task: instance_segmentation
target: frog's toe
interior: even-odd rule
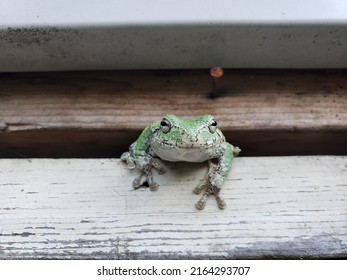
[[[137,189],[142,186],[141,180],[142,176],[142,174],[143,173],[139,172],[138,173],[134,180],[133,181],[132,185],[134,189]]]
[[[236,145],[233,149],[233,153],[234,157],[238,156],[238,155],[241,151],[242,150],[238,147]]]
[[[141,181],[134,180],[132,184],[133,188],[136,189],[140,188],[142,185],[140,182]]]
[[[123,162],[124,161],[128,158],[129,158],[130,154],[129,152],[126,152],[122,153],[122,154],[120,158]]]
[[[160,175],[165,173],[166,171],[166,169],[156,160],[152,160],[151,164],[153,168],[157,170],[157,171]]]
[[[205,208],[206,202],[207,201],[200,201],[202,200],[198,201],[195,205],[198,210],[203,210]]]
[[[157,170],[159,175],[161,175],[165,173],[166,173],[166,169],[163,167],[162,167],[158,170]]]
[[[199,184],[199,185],[194,188],[193,193],[198,194],[199,194],[209,185],[209,181],[205,179]]]
[[[152,173],[150,171],[147,175],[147,179],[148,185],[151,191],[155,191],[157,190],[159,186],[153,179]]]
[[[217,187],[213,187],[215,188],[212,188],[211,193],[214,194],[215,197],[217,201],[218,206],[220,209],[224,209],[226,205],[226,203],[220,194],[220,191],[221,189]]]
[[[226,202],[224,201],[225,200],[219,197],[217,197],[217,202],[218,206],[220,209],[224,209],[226,206]]]
[[[205,187],[204,185],[199,185],[195,187],[193,191],[195,194],[200,194]]]
[[[157,183],[154,182],[150,185],[149,186],[150,190],[153,191],[157,191],[159,186]]]
[[[196,204],[197,205],[195,205],[197,209],[202,210],[203,210],[209,197],[211,193],[209,188],[207,188],[201,198]]]
[[[134,169],[136,166],[134,160],[131,156],[129,152],[126,152],[122,154],[120,159],[125,162],[126,162],[126,165],[127,163],[129,169]]]
[[[194,188],[193,193],[198,194],[200,194],[202,190],[199,186],[198,186]]]

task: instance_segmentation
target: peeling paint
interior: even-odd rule
[[[238,247],[234,250],[228,252],[229,258],[269,258],[273,259],[290,258],[300,259],[301,258],[347,258],[347,245],[340,239],[327,234],[320,234],[322,235],[313,236],[309,238],[296,237],[293,241],[279,242],[254,242],[248,247]]]
[[[21,233],[14,232],[16,233],[12,233],[6,234],[0,233],[0,236],[15,236],[28,237],[34,235],[35,235],[35,233],[27,232],[19,232]]]

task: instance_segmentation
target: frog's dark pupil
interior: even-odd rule
[[[161,121],[160,125],[161,123],[161,126],[168,126],[168,123],[165,121]]]
[[[217,122],[215,121],[214,121],[210,124],[213,126],[217,126]]]

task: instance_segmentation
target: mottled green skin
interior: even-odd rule
[[[162,121],[157,121],[145,128],[137,140],[130,146],[129,151],[122,155],[121,159],[127,162],[130,168],[137,168],[139,172],[133,183],[133,187],[137,188],[144,184],[140,179],[145,175],[145,182],[147,182],[151,190],[157,190],[158,186],[153,180],[152,175],[152,169],[154,168],[161,174],[166,171],[155,158],[170,161],[178,161],[199,162],[208,161],[210,168],[202,183],[197,186],[194,190],[195,193],[200,193],[206,189],[201,199],[195,206],[199,209],[203,209],[207,199],[212,193],[216,196],[219,208],[224,208],[225,203],[220,194],[221,187],[231,169],[233,159],[241,150],[226,142],[221,130],[217,128],[214,118],[210,115],[201,116],[195,119],[183,119],[173,115],[166,115]],[[162,122],[169,124],[169,128],[166,132],[167,126],[163,128]]]

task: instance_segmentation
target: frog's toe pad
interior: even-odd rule
[[[222,209],[224,209],[226,206],[226,202],[222,199],[217,199],[217,203],[219,208]]]
[[[134,160],[131,156],[129,152],[126,152],[122,154],[120,159],[124,162],[126,162],[127,165],[129,169],[134,169],[136,166]]]
[[[153,182],[149,187],[151,191],[157,191],[159,186],[158,184]]]
[[[157,170],[157,171],[160,175],[166,173],[166,169],[156,160],[152,160],[152,163],[151,164],[153,168]]]
[[[200,201],[198,201],[195,206],[197,206],[195,207],[199,210],[203,210],[205,208],[206,202]]]
[[[125,161],[130,157],[130,153],[129,152],[125,152],[121,155],[120,159],[123,161]]]
[[[200,194],[204,188],[203,188],[200,186],[196,186],[193,191],[193,193],[198,194]]]
[[[141,187],[142,186],[144,185],[142,184],[137,180],[134,180],[132,184],[132,187],[135,189],[137,189]]]
[[[241,149],[240,148],[235,146],[233,150],[233,154],[235,157],[238,156],[241,151]]]
[[[166,169],[163,167],[162,167],[158,170],[158,174],[161,175],[165,173],[166,173]]]

